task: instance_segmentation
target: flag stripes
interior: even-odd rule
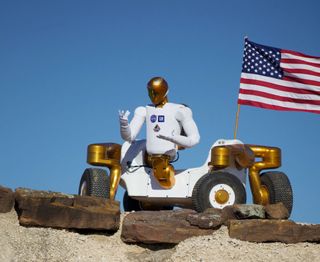
[[[248,105],[277,110],[303,111],[315,113],[320,113],[320,57],[313,57],[294,51],[278,49],[271,47],[263,46],[246,40],[244,55],[244,59],[240,82],[240,88],[238,102],[240,104]],[[251,55],[255,53],[254,61]]]

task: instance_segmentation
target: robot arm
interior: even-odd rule
[[[121,137],[126,141],[130,142],[134,141],[140,130],[145,120],[146,115],[146,111],[144,107],[138,107],[135,111],[134,116],[132,120],[129,125],[128,118],[128,117],[130,113],[129,111],[125,111],[119,110],[119,115],[120,129]]]
[[[167,140],[172,142],[182,147],[187,148],[193,147],[195,145],[199,143],[200,139],[200,137],[198,129],[196,124],[193,119],[191,109],[187,107],[183,107],[180,111],[178,111],[176,116],[178,121],[180,122],[187,136],[183,136],[179,134],[172,133],[171,136],[158,135],[159,138]]]

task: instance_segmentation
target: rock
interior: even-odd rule
[[[264,219],[265,217],[265,211],[264,206],[260,205],[252,204],[254,205],[239,204],[235,204],[237,205],[233,205],[233,212],[237,219],[259,219],[257,218]]]
[[[229,222],[229,220],[236,219],[237,219],[237,218],[234,212],[234,207],[232,206],[227,206],[222,209],[222,212],[221,217],[222,223],[223,225],[228,226]]]
[[[214,208],[208,208],[202,213],[205,214],[210,214],[217,215],[221,216],[222,214],[222,209]]]
[[[20,224],[24,226],[36,226],[69,229],[81,229],[107,231],[115,231],[119,229],[120,217],[120,213],[119,202],[109,200],[101,198],[85,196],[69,195],[60,193],[43,191],[38,191],[18,188],[15,193],[17,205],[16,206]]]
[[[14,205],[14,194],[12,190],[8,188],[0,186],[0,213],[6,213],[11,211]]]
[[[248,220],[231,220],[228,228],[230,237],[245,241],[256,242],[281,242],[289,244],[289,243],[308,242],[313,242],[320,243],[320,225],[306,225],[298,224],[292,221],[286,220],[276,220],[254,219]]]
[[[187,220],[188,215],[196,214],[196,211],[183,209],[182,210],[164,211],[140,211],[131,213],[125,216],[122,226],[121,239],[127,243],[143,243],[148,244],[163,243],[176,244],[186,239],[194,236],[209,235],[213,233],[214,229],[202,229],[197,226],[191,225]]]
[[[289,217],[289,212],[287,208],[286,208],[282,202],[275,204],[270,204],[265,206],[266,218],[271,219],[288,219]]]
[[[202,229],[207,229],[220,227],[222,224],[221,213],[221,209],[211,208],[209,208],[202,213],[190,214],[187,217],[187,221],[192,225],[197,226]]]
[[[209,208],[202,213],[191,214],[186,218],[191,224],[199,227],[200,228],[214,228],[218,226],[224,225],[228,226],[229,220],[238,219],[255,219],[259,218],[264,219],[265,217],[265,211],[263,206],[259,205],[255,205],[235,204],[237,205],[227,206],[222,209]]]

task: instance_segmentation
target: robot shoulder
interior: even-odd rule
[[[146,116],[146,108],[142,106],[140,106],[136,108],[134,114],[139,116],[144,117]]]
[[[188,106],[181,104],[179,104],[176,111],[176,117],[178,121],[182,122],[187,119],[192,119],[192,111]]]
[[[189,106],[185,104],[181,103],[168,103],[169,106],[171,110],[177,110],[175,111],[184,110],[185,108],[189,108]]]

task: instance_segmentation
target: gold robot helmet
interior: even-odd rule
[[[161,77],[154,77],[148,82],[147,86],[149,97],[151,101],[155,106],[159,106],[163,105],[168,101],[167,99],[168,89],[168,85],[165,79]]]

